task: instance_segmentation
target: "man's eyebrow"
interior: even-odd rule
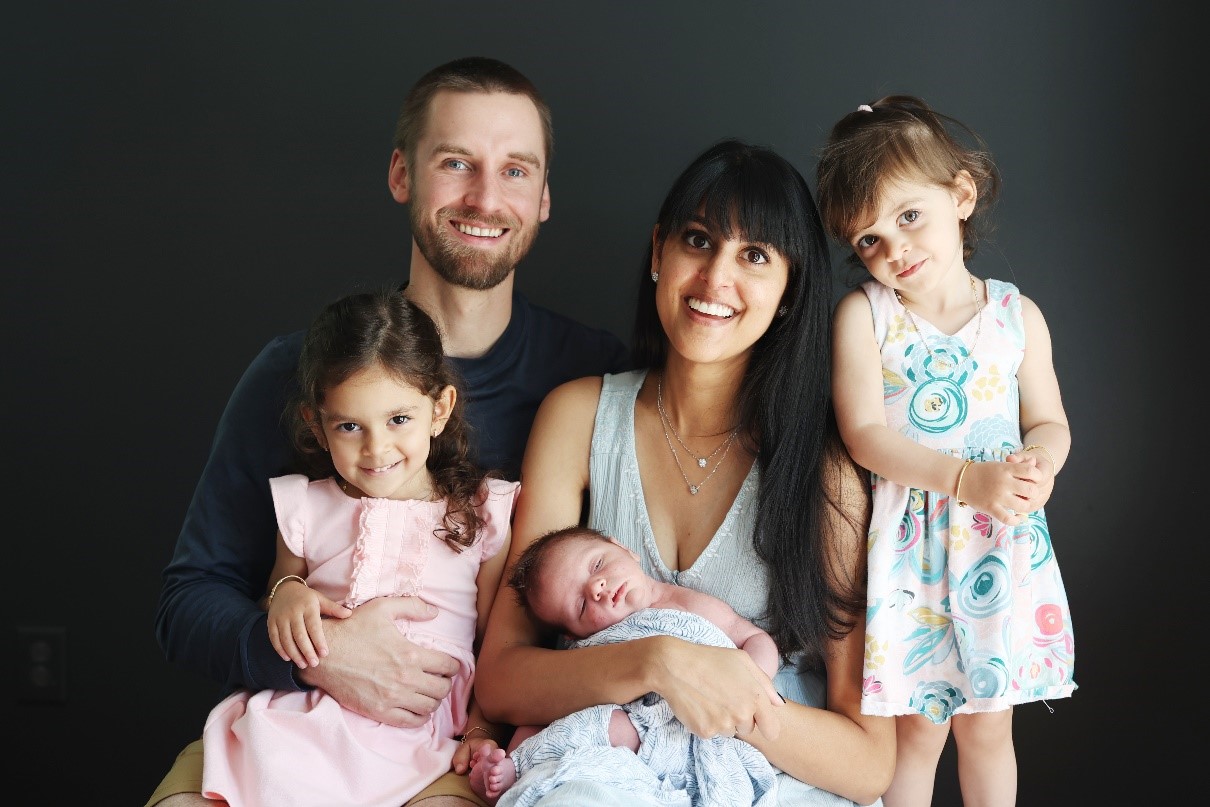
[[[472,152],[464,147],[448,143],[438,143],[433,150],[433,154],[451,154],[470,158],[475,156]],[[531,165],[539,171],[542,167],[541,158],[535,153],[527,151],[515,151],[508,154],[510,159]]]
[[[524,162],[531,165],[536,169],[542,169],[542,164],[541,160],[537,155],[532,152],[510,152],[509,157],[514,160]]]

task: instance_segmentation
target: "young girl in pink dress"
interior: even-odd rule
[[[416,596],[437,611],[432,620],[401,622],[397,627],[414,643],[450,654],[462,663],[448,695],[428,720],[412,728],[375,722],[344,708],[321,690],[236,692],[214,707],[204,729],[203,795],[237,806],[276,804],[354,807],[398,807],[452,767],[465,771],[477,746],[486,741],[507,742],[507,733],[484,719],[472,697],[476,650],[500,579],[510,537],[510,521],[518,484],[489,477],[469,460],[467,430],[454,375],[444,360],[440,335],[431,318],[397,292],[350,295],[328,306],[310,327],[300,359],[298,400],[292,409],[295,442],[310,471],[270,480],[278,524],[277,556],[265,602],[270,639],[278,653],[302,668],[321,664],[327,651],[322,619],[348,617],[356,607],[378,596]]]

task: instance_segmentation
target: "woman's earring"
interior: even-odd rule
[[[656,271],[651,271],[651,278],[654,283],[658,283],[659,273]]]
[[[784,317],[788,312],[788,307],[783,305],[778,308],[776,314],[780,317]]]

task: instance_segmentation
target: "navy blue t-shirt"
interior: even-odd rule
[[[210,453],[185,518],[171,562],[165,569],[156,618],[156,636],[168,660],[222,683],[225,692],[235,688],[298,690],[291,662],[282,661],[269,643],[265,613],[258,605],[274,562],[276,522],[268,479],[291,472],[293,451],[282,417],[293,390],[303,331],[271,340],[249,366],[232,393],[218,425]],[[616,336],[531,304],[514,290],[511,321],[498,341],[482,358],[451,360],[463,377],[467,414],[479,464],[516,480],[535,412],[548,391],[567,380],[629,370],[629,350]]]

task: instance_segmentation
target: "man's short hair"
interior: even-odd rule
[[[518,94],[528,97],[536,107],[543,127],[546,166],[548,171],[554,148],[551,111],[533,83],[515,68],[501,61],[486,57],[464,57],[438,66],[423,75],[413,86],[406,98],[397,120],[393,146],[404,155],[409,168],[414,168],[417,144],[423,133],[432,99],[441,91]]]

